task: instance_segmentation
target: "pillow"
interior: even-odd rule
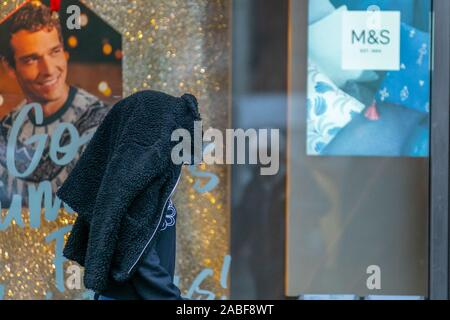
[[[430,87],[430,38],[429,33],[423,32],[411,27],[406,24],[401,24],[401,69],[398,71],[391,71],[387,72],[385,78],[382,82],[376,95],[377,102],[386,102],[399,105],[425,113],[429,113]]]
[[[343,12],[347,10],[344,5],[326,17],[318,21],[309,27],[308,53],[310,58],[317,63],[319,70],[328,76],[334,83],[337,87],[343,87],[348,80],[371,81],[377,80],[378,76],[372,71],[365,72],[362,70],[342,70],[342,22]],[[312,1],[311,6],[315,6]]]
[[[386,11],[401,11],[401,21],[409,24],[413,24],[415,4],[415,0],[331,0],[332,4],[337,7],[343,5],[347,6],[348,10],[361,11],[366,11],[370,6],[374,5],[378,6],[381,10]],[[426,14],[428,17],[428,12]]]
[[[432,0],[420,0],[416,2],[415,13],[414,21],[412,25],[415,27],[425,31],[428,31],[430,27],[431,2],[431,1]]]
[[[318,70],[311,60],[308,64],[308,80],[307,113],[307,155],[320,155],[323,149],[329,144],[342,128],[346,126],[353,118],[356,115],[362,112],[365,107],[362,103],[342,91],[326,76]]]
[[[377,121],[372,121],[368,119],[361,114],[354,117],[352,121],[346,125],[322,152],[321,156],[365,156],[398,157],[410,156],[413,154],[418,154],[415,156],[427,156],[423,151],[427,140],[420,137],[416,133],[417,128],[421,127],[422,120],[427,116],[416,111],[398,106],[389,104],[382,104],[377,108],[381,118]]]
[[[409,140],[406,143],[404,147],[403,154],[410,157],[429,157],[429,147],[430,129],[429,131],[430,119],[427,115],[415,129],[410,136]]]
[[[308,17],[309,24],[312,24],[329,15],[335,10],[335,8],[330,2],[330,0],[314,0],[309,3],[308,10],[309,10]]]

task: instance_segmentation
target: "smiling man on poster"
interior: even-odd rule
[[[0,26],[6,30],[7,38],[2,40],[0,55],[4,66],[10,76],[17,81],[25,99],[0,122],[0,199],[3,208],[9,206],[15,195],[21,195],[23,207],[29,206],[29,198],[33,192],[37,195],[34,199],[40,203],[46,190],[38,187],[46,180],[51,184],[52,195],[64,181],[82,153],[89,139],[110,109],[110,107],[84,90],[68,84],[68,54],[65,50],[60,21],[57,15],[53,14],[51,9],[39,1],[27,2],[5,21]],[[57,143],[60,148],[69,145],[69,149],[74,148],[78,150],[65,150],[67,154],[74,155],[64,163],[54,159],[61,159],[61,155],[49,147],[53,132],[60,139],[51,143]],[[30,137],[35,142],[42,142],[42,136],[46,139],[41,154],[35,155],[39,148],[38,144],[30,143]],[[12,149],[8,139],[14,138],[14,151],[8,153],[7,149]],[[35,168],[30,174],[22,176],[31,167]],[[33,103],[34,107],[26,111],[24,107]],[[74,138],[80,137],[81,144],[74,143]],[[17,131],[17,135],[12,135],[12,131]],[[79,133],[74,135],[73,128]]]

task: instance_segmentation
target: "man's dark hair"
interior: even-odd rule
[[[11,67],[15,68],[14,52],[11,43],[11,39],[14,34],[22,30],[26,30],[32,32],[36,32],[46,28],[50,32],[53,28],[57,29],[61,43],[64,43],[62,33],[59,17],[52,12],[50,8],[39,1],[29,1],[3,23],[6,23],[7,33],[6,39],[1,40],[6,42],[4,47],[3,43],[0,43],[0,47],[3,47],[0,53]]]

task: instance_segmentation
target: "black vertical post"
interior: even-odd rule
[[[285,140],[287,108],[288,7],[289,0],[234,0],[233,5],[233,78],[232,82],[233,110],[233,129],[280,129],[280,146]],[[285,163],[286,151],[280,148],[280,170],[275,176],[261,176],[259,170],[260,166],[250,165],[232,165],[232,175],[231,252],[233,260],[231,267],[231,299],[284,299],[285,211],[286,180]],[[257,113],[249,113],[253,105],[258,105]]]
[[[430,233],[429,244],[430,248],[429,283],[429,298],[433,300],[449,299],[449,205],[448,201],[449,189],[449,120],[450,90],[450,0],[433,0],[434,40],[433,47],[434,57],[432,73],[432,100],[431,123],[431,137],[430,184]]]

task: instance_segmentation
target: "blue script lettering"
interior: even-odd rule
[[[10,175],[20,178],[26,177],[33,173],[36,169],[42,157],[48,138],[48,134],[33,135],[24,142],[27,145],[37,144],[35,150],[31,148],[20,152],[33,152],[31,163],[27,164],[28,168],[22,173],[16,168],[16,161],[15,157],[18,146],[16,144],[19,134],[29,112],[34,108],[37,125],[43,123],[43,115],[42,106],[37,103],[32,103],[23,107],[19,113],[12,127],[7,146],[7,168]],[[81,137],[73,124],[69,123],[61,123],[55,130],[51,139],[49,152],[50,158],[56,165],[63,166],[68,164],[75,158],[80,147],[88,143],[92,138],[95,132],[91,131]],[[44,201],[45,215],[45,219],[50,222],[56,220],[62,202],[59,198],[54,196],[50,181],[41,181],[36,188],[34,184],[27,184],[28,190],[30,214],[30,228],[39,228],[41,223],[42,200]],[[6,230],[11,224],[14,219],[20,228],[25,228],[22,218],[22,195],[13,194],[9,211],[4,219],[0,218],[0,231]],[[65,146],[60,146],[60,140],[66,130],[70,133],[70,143]],[[76,213],[69,206],[63,203],[65,210],[70,214]],[[58,154],[64,154],[62,158],[58,158]],[[4,183],[0,182],[0,187],[5,187]],[[1,202],[0,203],[0,209],[2,209]]]
[[[54,197],[50,181],[43,181],[39,183],[37,189],[34,185],[30,184],[28,186],[30,217],[30,227],[36,229],[40,227],[41,223],[41,219],[42,201],[44,201],[44,209],[45,219],[49,222],[55,221],[58,215],[59,209],[62,203],[66,211],[70,214],[75,214],[74,210],[69,206],[61,201],[58,197]],[[9,210],[8,210],[4,219],[0,218],[0,231],[5,231],[11,224],[14,219],[19,227],[24,228],[25,226],[22,217],[22,196],[14,193],[11,203]],[[0,203],[0,209],[2,209],[1,202]]]
[[[5,219],[2,221],[1,215],[0,218],[0,231],[4,231],[11,225],[13,220],[17,223],[17,225],[24,229],[25,226],[22,217],[22,197],[19,195],[14,195],[11,203],[10,208],[7,212]],[[2,209],[0,204],[0,210]]]
[[[21,178],[29,176],[37,167],[44,151],[48,138],[48,134],[33,135],[25,141],[26,146],[37,143],[37,147],[33,155],[32,160],[28,168],[22,173],[18,172],[15,163],[16,142],[22,126],[25,121],[27,115],[34,107],[36,118],[36,124],[42,124],[43,120],[43,113],[41,105],[36,103],[31,103],[22,108],[15,122],[12,127],[7,148],[7,167],[9,172],[14,176]],[[63,166],[69,163],[74,159],[79,148],[90,140],[93,135],[93,131],[80,138],[79,134],[75,126],[70,123],[62,123],[55,129],[54,136],[50,144],[50,158],[55,164]],[[63,147],[59,145],[60,140],[65,130],[69,132],[71,138],[69,144]],[[65,155],[59,160],[56,153],[64,153]]]
[[[188,168],[191,174],[195,177],[204,178],[208,178],[209,180],[205,185],[201,186],[199,181],[197,179],[193,187],[197,192],[202,193],[211,192],[219,183],[219,178],[214,174],[210,172],[203,171],[197,170],[199,169],[195,166],[189,166]]]
[[[64,281],[63,264],[67,259],[63,257],[64,238],[65,234],[71,231],[73,225],[68,225],[48,235],[45,239],[47,243],[55,240],[56,243],[55,248],[55,256],[54,260],[55,270],[55,275],[56,279],[55,280],[57,289],[61,292],[65,291]]]
[[[214,272],[211,268],[204,268],[198,275],[194,280],[187,293],[185,297],[189,299],[193,299],[194,294],[203,295],[201,296],[197,296],[196,300],[214,300],[216,296],[213,292],[199,288],[202,284],[208,277],[213,276]],[[231,262],[231,255],[225,255],[224,260],[221,272],[220,282],[221,286],[225,289],[227,288],[228,276],[230,268]],[[179,286],[179,278],[177,275],[174,280],[175,285]],[[226,301],[227,297],[226,296],[222,296],[221,299]]]
[[[29,196],[30,218],[30,226],[33,228],[38,228],[40,225],[40,219],[42,199],[44,201],[45,215],[45,219],[50,222],[56,220],[58,213],[60,207],[62,202],[58,197],[55,197],[55,201],[52,201],[53,195],[51,183],[48,181],[43,181],[39,184],[37,189],[32,185],[28,185]]]

